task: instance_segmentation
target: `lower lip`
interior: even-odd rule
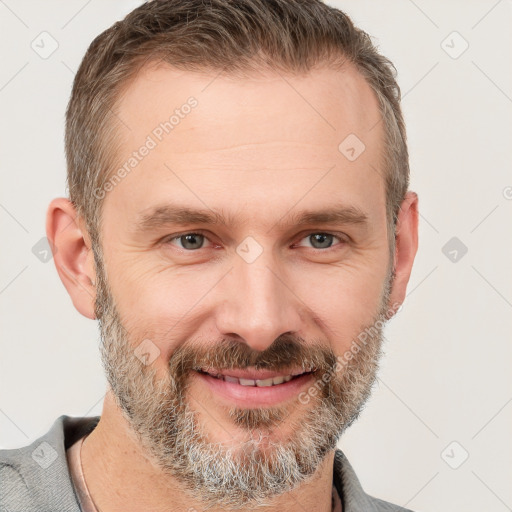
[[[272,406],[294,398],[313,380],[313,373],[305,374],[278,385],[262,387],[254,386],[244,386],[237,383],[228,382],[218,378],[199,372],[195,372],[201,379],[215,394],[239,406],[247,408],[253,407]]]

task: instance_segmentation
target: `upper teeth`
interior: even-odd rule
[[[276,385],[281,384],[284,382],[288,382],[292,379],[292,375],[278,376],[273,378],[263,379],[250,379],[238,378],[226,375],[220,375],[215,375],[215,377],[233,383],[237,383],[244,386],[253,386],[264,387]]]

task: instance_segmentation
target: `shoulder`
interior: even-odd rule
[[[412,512],[411,510],[402,507],[379,499],[366,494],[353,468],[344,454],[339,448],[335,451],[334,470],[334,482],[343,497],[344,507],[344,512]]]
[[[409,509],[404,508],[395,504],[390,503],[370,496],[367,497],[372,501],[373,507],[372,511],[373,510],[380,512],[414,512]]]
[[[45,510],[60,511],[79,511],[70,478],[66,455],[66,449],[77,440],[84,429],[93,429],[99,418],[75,418],[63,415],[55,421],[49,431],[28,445],[17,449],[0,450],[0,510],[7,510],[11,512],[24,512]]]

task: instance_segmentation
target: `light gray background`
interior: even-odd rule
[[[510,1],[359,0],[330,2],[346,11],[358,25],[372,35],[383,53],[395,63],[402,91],[411,158],[412,186],[420,198],[420,247],[403,308],[386,330],[387,342],[379,382],[359,421],[347,432],[340,444],[355,468],[367,492],[418,511],[512,511],[512,377],[511,373],[512,281],[512,177],[511,173],[512,109],[512,5]],[[58,415],[100,415],[105,382],[99,361],[97,325],[76,313],[52,263],[42,263],[31,250],[44,234],[45,211],[51,198],[65,195],[64,114],[76,68],[92,39],[140,2],[107,0],[29,1],[0,0],[0,32],[2,59],[0,70],[0,159],[2,186],[0,195],[1,247],[0,299],[2,334],[0,342],[0,447],[22,447],[46,432]],[[45,60],[31,48],[32,41],[40,45],[43,30],[58,42],[58,49]],[[441,250],[452,237],[459,238],[456,246]],[[457,470],[450,467],[461,463],[466,453],[470,456]],[[470,46],[458,57],[466,42]],[[460,243],[468,248],[463,256]]]

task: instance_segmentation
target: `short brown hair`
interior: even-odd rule
[[[387,201],[387,213],[390,241],[394,241],[394,227],[399,209],[409,186],[409,167],[405,128],[400,105],[400,89],[395,80],[396,70],[388,59],[379,54],[367,33],[355,27],[347,14],[316,0],[187,0],[153,0],[143,4],[95,38],[89,47],[77,72],[66,114],[66,132],[65,139],[70,199],[85,222],[94,242],[99,242],[101,202],[94,193],[107,180],[115,165],[116,151],[115,126],[119,122],[115,111],[120,92],[144,65],[150,62],[166,62],[179,69],[195,71],[213,70],[240,73],[263,67],[294,73],[306,72],[317,65],[342,63],[345,59],[354,64],[374,91],[379,102],[385,136],[384,171]]]

